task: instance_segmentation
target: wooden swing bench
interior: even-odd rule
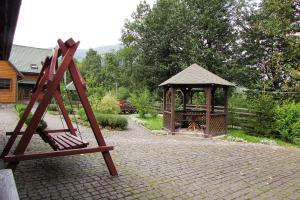
[[[72,38],[64,42],[58,39],[58,46],[56,47],[52,57],[48,57],[46,58],[36,84],[32,92],[31,98],[23,114],[13,132],[8,132],[7,135],[11,135],[0,157],[4,162],[8,162],[7,168],[15,169],[20,161],[54,157],[88,153],[101,152],[109,171],[112,176],[118,175],[116,168],[110,155],[109,151],[113,150],[113,146],[107,146],[104,139],[85,92],[85,83],[73,59],[76,49],[78,48],[79,42],[75,42]],[[93,147],[88,147],[89,143],[81,138],[79,127],[74,128],[64,104],[64,101],[61,95],[60,88],[60,83],[62,80],[64,75],[67,70],[69,71],[83,107],[97,142],[99,146]],[[39,124],[45,114],[47,107],[51,102],[52,98],[54,98],[65,121],[68,129],[48,130],[43,130],[39,128]],[[51,146],[54,151],[50,152],[37,152],[29,154],[25,154],[25,151],[29,143],[32,138],[33,134],[39,134],[43,140]],[[38,106],[32,118],[25,131],[21,131],[22,128],[39,96],[42,96]],[[15,150],[12,155],[8,155],[18,135],[22,136]],[[61,55],[62,57],[60,65],[58,63],[58,59]],[[76,131],[79,131],[80,137],[78,137]]]
[[[89,143],[76,136],[72,135],[69,133],[64,133],[59,135],[55,135],[53,136],[49,134],[46,132],[43,132],[39,133],[46,143],[50,143],[48,144],[54,149],[52,150],[57,151],[71,149],[76,149],[83,148],[87,147]]]

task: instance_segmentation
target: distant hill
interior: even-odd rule
[[[114,44],[116,45],[112,45],[100,46],[92,49],[96,50],[99,54],[106,54],[104,53],[110,52],[114,50],[116,51],[122,48],[122,45],[120,44]],[[88,49],[78,49],[75,54],[75,58],[79,60],[82,60],[86,55],[86,51],[87,53]]]

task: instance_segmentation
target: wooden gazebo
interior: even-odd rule
[[[228,88],[234,86],[234,84],[229,82],[196,64],[193,64],[159,85],[164,87],[163,102],[163,128],[174,134],[184,128],[195,130],[203,130],[205,136],[214,136],[224,134],[227,132],[228,102]],[[204,104],[199,104],[197,105],[193,104],[193,95],[196,93],[203,93],[204,100]],[[215,105],[216,103],[216,91],[218,91],[219,96],[218,103],[220,104],[220,99],[223,105]],[[181,95],[181,99],[177,97]]]

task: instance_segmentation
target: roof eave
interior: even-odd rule
[[[222,86],[235,87],[235,84],[229,83],[231,84],[226,84],[210,83],[163,83],[159,85],[159,87],[166,86],[170,86],[174,85],[175,86],[179,86],[179,85],[181,86],[188,85],[186,86],[193,85],[205,86],[210,85],[217,85]]]

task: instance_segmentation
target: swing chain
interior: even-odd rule
[[[65,89],[67,98],[69,102],[71,108],[71,112],[75,121],[76,127],[78,131],[79,135],[82,141],[82,137],[81,132],[79,128],[78,122],[74,111],[70,96],[70,93],[67,88],[65,84]]]

